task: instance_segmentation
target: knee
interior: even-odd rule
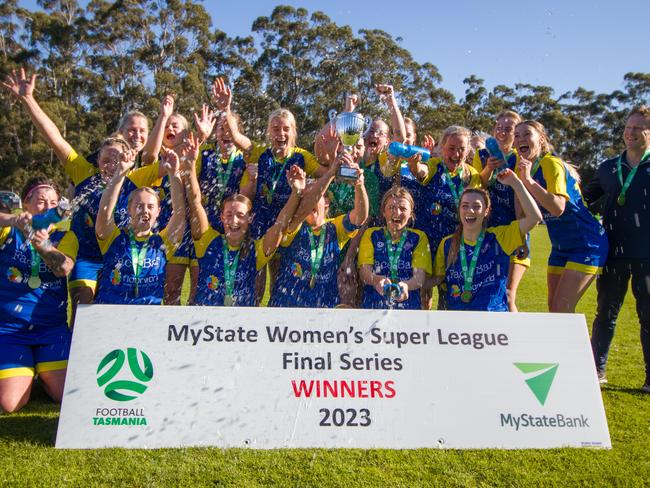
[[[5,394],[0,397],[0,411],[7,413],[14,413],[18,411],[24,407],[28,402],[29,396],[28,391],[22,395],[18,394]]]

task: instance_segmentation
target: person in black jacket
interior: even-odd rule
[[[607,160],[600,165],[594,178],[584,190],[584,197],[590,204],[604,197],[603,222],[610,243],[607,261],[602,274],[597,281],[598,297],[598,308],[592,331],[592,347],[599,379],[602,384],[607,382],[605,371],[609,348],[613,337],[617,318],[627,291],[630,276],[641,328],[640,338],[645,362],[645,382],[641,390],[650,394],[650,234],[648,230],[650,226],[650,106],[641,106],[632,110],[627,119],[623,136],[626,149],[622,154]]]

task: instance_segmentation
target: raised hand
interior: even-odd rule
[[[435,139],[429,134],[425,134],[423,142],[423,147],[433,153],[436,143]]]
[[[30,78],[27,78],[24,68],[20,68],[19,73],[14,70],[6,78],[2,85],[12,93],[15,97],[27,97],[32,96],[35,88],[36,76],[35,72]]]
[[[212,100],[214,105],[221,111],[226,112],[230,111],[230,107],[232,100],[232,93],[231,89],[227,86],[222,78],[216,78],[213,84],[212,89]]]
[[[135,162],[137,154],[137,151],[130,149],[121,152],[118,157],[117,164],[117,169],[116,174],[125,175],[135,166]]]
[[[286,172],[286,176],[289,184],[292,189],[302,192],[306,187],[306,174],[300,167],[296,165],[292,165]]]
[[[375,84],[375,89],[381,100],[389,105],[393,105],[396,102],[395,97],[393,86],[388,84]]]
[[[163,168],[168,175],[172,177],[178,173],[180,169],[180,159],[178,155],[174,150],[162,148],[162,161]]]
[[[188,132],[180,146],[179,151],[181,159],[185,162],[186,160],[190,164],[194,164],[198,158],[200,150],[200,146],[201,142],[197,136],[196,138],[192,132]]]
[[[215,114],[207,104],[203,104],[201,115],[201,119],[195,112],[194,115],[194,120],[198,133],[198,137],[200,141],[205,142],[209,138],[212,133],[217,120]]]
[[[248,163],[246,167],[246,171],[249,176],[250,180],[254,181],[257,179],[258,173],[258,165],[256,164]]]
[[[353,112],[356,108],[358,106],[359,100],[359,95],[355,94],[349,94],[346,96],[345,107],[345,111],[348,112]]]
[[[497,180],[502,183],[508,186],[512,186],[518,178],[514,172],[508,168],[506,168],[497,175]]]
[[[334,125],[331,121],[318,136],[320,139],[323,150],[324,153],[328,155],[330,161],[335,160],[338,152],[339,147],[341,144],[340,139],[335,129]]]
[[[173,94],[167,94],[163,99],[161,103],[161,116],[167,119],[174,113],[174,109],[175,101]]]
[[[24,235],[28,235],[31,229],[32,217],[31,213],[27,212],[22,212],[16,216],[15,225]]]
[[[524,182],[531,182],[532,180],[531,174],[533,163],[530,161],[520,156],[518,164],[518,174],[520,179]]]

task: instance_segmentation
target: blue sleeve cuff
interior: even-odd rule
[[[344,229],[349,233],[359,229],[362,227],[356,225],[351,222],[349,213],[347,213],[343,218],[342,222],[343,224]]]

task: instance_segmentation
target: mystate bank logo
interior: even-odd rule
[[[149,383],[153,377],[153,366],[152,362],[147,354],[134,348],[127,348],[126,350],[116,349],[108,353],[100,362],[97,369],[97,383],[108,399],[118,402],[126,402],[136,399],[146,391]],[[126,426],[148,426],[143,408],[111,407],[100,406],[96,408],[95,416],[93,416],[93,425]]]
[[[526,383],[534,395],[543,407],[548,396],[559,365],[558,363],[513,363],[519,370],[527,376]]]

